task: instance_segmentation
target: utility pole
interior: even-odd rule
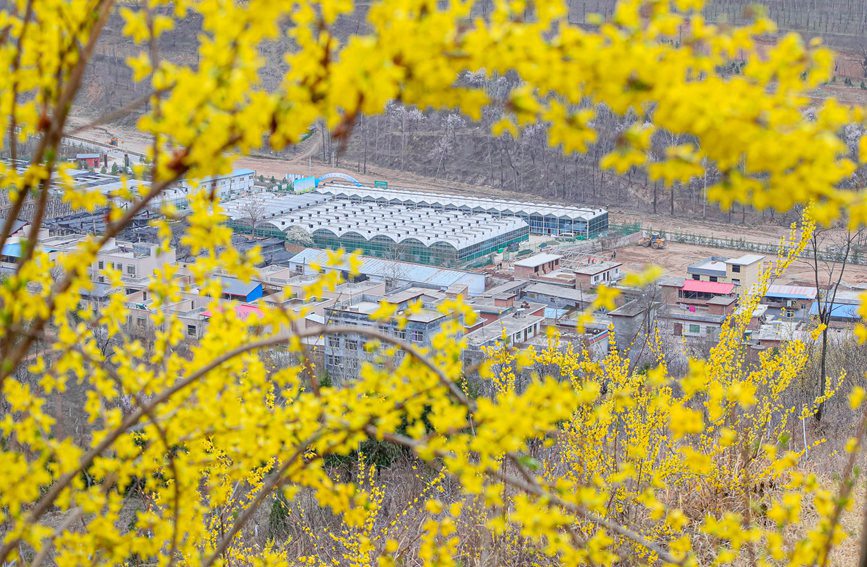
[[[706,220],[707,206],[707,177],[706,162],[705,164],[705,168],[703,180],[703,209],[702,218]]]
[[[367,143],[366,126],[366,122],[364,114],[361,114],[360,118],[362,130],[363,150],[363,173],[366,174],[367,172]]]

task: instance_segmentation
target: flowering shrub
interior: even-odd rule
[[[521,127],[542,123],[552,146],[582,152],[595,140],[593,108],[602,104],[635,121],[601,165],[619,172],[646,166],[653,177],[671,184],[701,175],[710,164],[723,174],[708,196],[726,208],[737,202],[780,211],[810,204],[807,239],[813,222],[863,225],[867,216],[865,193],[837,187],[856,167],[839,132],[847,124],[865,122],[864,108],[810,100],[809,92],[832,76],[831,52],[787,34],[766,52],[756,46],[757,37],[775,30],[762,16],[744,27],[711,26],[701,17],[702,0],[622,0],[611,20],[591,19],[589,28],[568,22],[565,1],[498,2],[486,19],[475,16],[472,1],[379,0],[367,11],[367,32],[339,39],[334,24],[355,9],[349,0],[296,1],[150,0],[137,10],[108,0],[19,0],[1,11],[0,131],[4,150],[29,166],[0,165],[0,177],[9,206],[0,241],[8,242],[14,220],[27,204],[35,211],[18,261],[0,286],[0,385],[3,406],[0,454],[0,562],[268,564],[320,561],[316,554],[290,556],[280,541],[261,542],[244,531],[258,510],[278,499],[290,507],[303,494],[340,519],[344,527],[326,535],[344,551],[337,563],[390,565],[414,556],[426,563],[459,563],[468,521],[537,563],[584,564],[824,564],[845,535],[840,516],[852,503],[853,471],[867,424],[863,416],[847,448],[851,456],[837,487],[799,469],[804,449],[784,435],[788,422],[813,408],[787,405],[784,398],[806,360],[799,341],[747,361],[741,339],[756,299],[747,299],[706,360],[692,360],[687,376],[674,381],[664,363],[636,372],[616,349],[601,362],[552,342],[548,349],[517,351],[505,344],[491,350],[477,373],[494,384],[495,395],[475,399],[467,394],[461,330],[476,314],[459,299],[444,304],[451,321],[426,349],[372,329],[303,326],[305,313],[262,305],[261,316],[242,319],[231,309],[220,309],[219,272],[247,280],[257,275],[260,253],[236,251],[218,199],[208,189],[192,192],[183,243],[193,253],[192,281],[185,284],[172,264],[156,270],[148,287],[153,341],[127,335],[128,307],[121,292],[97,310],[82,304],[100,249],[177,180],[226,172],[235,156],[265,144],[278,149],[300,141],[317,119],[345,140],[359,115],[380,113],[391,100],[425,109],[451,109],[477,120],[488,105],[504,112],[493,133],[519,135]],[[57,152],[99,35],[115,9],[124,17],[124,33],[141,48],[128,64],[152,94],[137,127],[154,138],[147,165],[138,165],[135,175],[152,183],[141,193],[127,183],[110,195],[75,188]],[[352,455],[369,440],[397,444],[437,470],[436,483],[452,482],[451,502],[424,492],[410,507],[423,518],[418,539],[392,540],[380,514],[385,493],[366,461],[349,480],[331,473],[325,459]],[[322,383],[306,346],[311,337],[361,332],[380,363],[363,364],[358,378],[338,388]],[[56,254],[38,245],[46,207],[58,183],[64,201],[77,210],[107,209],[104,233],[89,235],[75,251]],[[202,19],[195,66],[159,59],[158,37],[193,13]],[[193,289],[211,300],[209,330],[199,342],[187,346],[182,321],[165,308]],[[279,88],[269,92],[260,85],[261,46],[286,33],[293,44]],[[50,406],[79,390],[88,422],[84,435],[62,436]],[[501,102],[460,80],[467,73],[492,75],[514,72],[523,84]],[[660,129],[691,141],[669,148],[661,162],[649,163],[650,139]],[[165,204],[155,225],[164,248],[169,244],[177,211]],[[340,283],[339,271],[326,271],[303,294],[312,298]],[[776,267],[783,270],[806,241],[794,237]],[[546,370],[518,389],[514,373],[537,367]],[[113,288],[123,288],[120,271],[108,266],[99,272]],[[720,71],[737,57],[746,59],[742,73],[731,77]],[[611,307],[616,293],[603,287],[594,307]],[[18,144],[35,138],[35,154],[22,157]],[[855,390],[850,405],[862,413],[864,390]],[[375,315],[386,321],[400,316],[384,305]],[[632,275],[632,285],[648,284],[655,274]],[[328,263],[342,266],[346,255],[334,251]],[[860,159],[867,162],[867,138],[860,138]]]

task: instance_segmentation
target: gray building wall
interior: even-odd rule
[[[323,342],[322,351],[323,366],[335,385],[356,378],[363,362],[368,361],[375,362],[377,356],[375,352],[366,352],[365,347],[369,339],[359,334],[328,335]],[[408,320],[404,329],[399,329],[396,322],[383,323],[371,321],[367,314],[335,308],[327,308],[325,317],[329,325],[365,327],[378,330],[399,339],[418,346],[430,346],[432,337],[441,330],[442,324],[448,319],[444,316],[430,322]]]

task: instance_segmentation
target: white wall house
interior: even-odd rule
[[[255,181],[255,171],[248,169],[237,169],[228,174],[208,177],[197,181],[183,180],[176,185],[164,191],[154,205],[153,209],[159,209],[163,203],[170,203],[180,209],[187,208],[189,195],[196,187],[200,190],[213,190],[215,195],[224,201],[236,198],[240,195],[253,189]]]

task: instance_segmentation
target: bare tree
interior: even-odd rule
[[[250,197],[241,205],[240,209],[243,214],[242,218],[250,224],[252,236],[255,237],[257,227],[264,218],[265,212],[265,208],[263,203],[257,199]]]
[[[818,382],[820,396],[825,393],[827,386],[827,362],[830,326],[834,311],[836,299],[848,264],[856,244],[861,238],[863,228],[856,231],[848,230],[840,236],[835,235],[834,229],[815,229],[809,245],[810,257],[807,261],[812,271],[817,292],[817,308],[819,323],[822,324]],[[817,421],[821,421],[824,410],[824,402],[820,402],[816,410],[815,417]]]
[[[445,174],[447,166],[447,159],[457,146],[455,130],[465,125],[463,119],[457,114],[448,114],[445,118],[445,128],[443,132],[442,138],[438,141],[436,150],[439,154],[439,158],[437,168],[434,177],[439,177],[441,172]]]
[[[867,42],[861,48],[860,52],[861,64],[864,79],[867,78]]]

